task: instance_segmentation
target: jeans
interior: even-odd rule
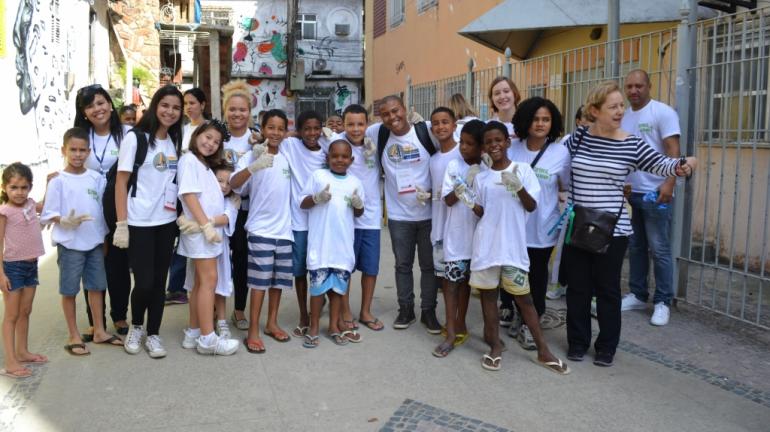
[[[585,353],[589,347],[591,340],[591,298],[595,295],[597,299],[597,316],[599,327],[599,334],[594,345],[595,351],[614,355],[619,341],[621,329],[621,303],[620,284],[622,264],[628,243],[628,237],[613,237],[607,252],[603,254],[595,254],[567,245],[563,248],[563,257],[567,258],[568,273],[567,271],[568,287],[566,295],[567,305],[567,334],[569,349]]]
[[[398,301],[400,308],[413,309],[414,305],[414,279],[412,271],[414,262],[416,247],[421,274],[420,285],[421,310],[435,309],[437,302],[437,284],[433,266],[432,246],[430,240],[431,220],[417,221],[400,221],[392,219],[388,221],[393,253],[395,257],[395,276]]]
[[[647,302],[649,296],[648,292],[649,252],[652,256],[656,289],[653,298],[654,303],[662,302],[669,306],[673,297],[673,262],[670,241],[670,236],[672,212],[672,203],[667,204],[664,208],[659,208],[657,203],[643,200],[644,193],[632,193],[629,201],[633,209],[632,220],[632,225],[634,233],[630,238],[629,245],[629,262],[630,266],[629,281],[630,291],[641,301]]]

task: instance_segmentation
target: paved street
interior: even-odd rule
[[[444,359],[435,359],[430,352],[439,341],[417,324],[403,332],[388,328],[379,334],[363,328],[364,342],[341,347],[324,338],[316,350],[303,349],[298,338],[283,345],[266,338],[267,353],[255,356],[243,350],[228,358],[204,357],[181,348],[181,331],[186,321],[186,306],[167,306],[161,333],[170,355],[164,360],[152,360],[144,353],[130,357],[122,349],[90,344],[92,355],[86,358],[71,357],[62,348],[67,338],[56,287],[57,270],[54,257],[49,255],[41,264],[41,283],[32,318],[32,347],[50,356],[50,364],[36,367],[34,377],[24,381],[0,380],[0,430],[15,431],[249,431],[446,431],[766,431],[770,420],[770,337],[764,332],[738,326],[686,306],[674,312],[669,326],[655,329],[648,324],[648,314],[636,311],[624,314],[624,331],[614,367],[607,369],[593,366],[590,361],[570,364],[573,374],[562,378],[530,362],[534,354],[524,351],[512,340],[504,336],[509,349],[504,355],[502,372],[487,372],[479,366],[484,349],[478,300],[473,297],[468,321],[473,338]],[[383,231],[383,257],[374,306],[375,313],[389,326],[397,314],[388,231]],[[557,356],[565,356],[564,302],[549,302],[547,338]],[[297,315],[293,291],[285,294],[279,320],[287,331],[296,324]],[[85,328],[85,314],[80,306],[81,325]],[[352,304],[359,300],[356,282]]]

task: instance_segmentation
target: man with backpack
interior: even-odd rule
[[[433,269],[432,245],[430,240],[431,224],[431,198],[430,157],[436,150],[424,122],[410,124],[404,103],[399,96],[388,96],[383,98],[378,110],[383,123],[370,126],[366,133],[371,140],[376,140],[381,164],[385,177],[384,187],[389,229],[395,261],[395,274],[399,311],[393,327],[397,329],[406,329],[416,321],[414,309],[414,280],[412,271],[416,248],[421,272],[420,283],[421,321],[431,333],[441,329],[435,313],[437,294],[437,285]]]

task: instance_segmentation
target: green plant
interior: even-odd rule
[[[153,76],[151,72],[144,68],[140,66],[133,66],[132,71],[132,76],[134,80],[138,79],[141,85],[146,85],[153,81]],[[122,83],[125,83],[126,75],[125,62],[118,63],[117,71]]]

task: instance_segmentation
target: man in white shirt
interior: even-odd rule
[[[668,179],[647,173],[635,172],[628,177],[632,192],[629,201],[633,209],[632,218],[633,234],[630,239],[629,248],[630,273],[629,277],[630,293],[623,298],[621,310],[646,309],[648,296],[649,252],[652,256],[656,289],[653,297],[654,311],[650,323],[661,327],[669,321],[669,308],[673,295],[673,262],[670,244],[670,236],[673,192],[675,185],[675,177]],[[680,157],[679,137],[680,132],[678,115],[670,106],[650,98],[650,78],[644,70],[633,70],[626,76],[624,87],[630,106],[623,116],[621,128],[642,138],[656,150],[671,157]]]
[[[430,153],[420,141],[414,127],[408,122],[406,110],[402,100],[396,96],[386,96],[380,105],[379,114],[384,123],[370,126],[366,134],[376,143],[380,127],[385,127],[391,132],[381,154],[381,162],[385,178],[384,187],[389,229],[395,260],[395,275],[399,310],[399,314],[393,325],[394,329],[406,329],[416,321],[414,310],[414,280],[412,272],[416,247],[421,273],[420,292],[422,314],[421,321],[430,332],[440,332],[441,327],[435,315],[437,288],[433,267],[432,247],[430,239],[431,225],[431,202]]]

